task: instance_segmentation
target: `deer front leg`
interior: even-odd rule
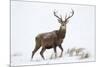
[[[62,57],[63,51],[63,49],[61,45],[59,45],[60,50],[61,48],[61,53],[59,57]]]
[[[40,53],[41,57],[45,60],[44,56],[43,55],[43,54],[46,49],[44,48],[43,47]]]
[[[54,47],[55,58],[57,58],[57,54],[56,47]]]

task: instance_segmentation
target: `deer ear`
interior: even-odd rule
[[[69,21],[70,20],[66,20],[65,23],[67,24]]]
[[[58,21],[59,23],[63,23],[62,22],[59,18]]]

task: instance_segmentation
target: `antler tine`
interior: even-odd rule
[[[72,15],[67,18],[67,20],[73,16],[74,14],[74,10],[72,9],[71,8],[72,12],[71,11]]]
[[[57,17],[55,10],[54,13],[54,17],[55,15],[58,19],[62,20],[61,19],[58,15]]]

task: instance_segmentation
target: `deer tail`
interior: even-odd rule
[[[35,40],[36,43],[35,48],[39,48],[41,45],[41,41],[39,37],[36,37]]]

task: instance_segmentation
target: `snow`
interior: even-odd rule
[[[33,65],[50,64],[66,63],[81,62],[95,61],[95,7],[93,6],[80,5],[76,5],[58,4],[44,3],[32,2],[28,2],[12,1],[11,4],[11,64],[12,66],[23,65]],[[35,37],[40,33],[48,32],[59,29],[60,24],[58,23],[57,18],[54,17],[53,12],[56,9],[58,11],[58,15],[62,14],[61,15],[63,16],[63,20],[67,12],[68,16],[72,8],[75,12],[74,16],[69,20],[69,22],[66,27],[67,27],[66,37],[65,38],[63,44],[62,42],[62,46],[64,50],[63,56],[59,58],[59,57],[56,58],[50,59],[52,54],[54,53],[53,49],[46,50],[44,54],[44,55],[46,59],[47,60],[43,60],[40,55],[41,48],[37,51],[32,60],[31,59],[31,54],[35,46]],[[90,53],[90,57],[86,59],[80,59],[78,58],[80,57],[76,56],[69,57],[67,53],[66,55],[67,49],[75,48],[73,47],[78,48],[84,48]],[[57,52],[58,56],[59,56],[61,51],[59,50],[61,49],[57,48]]]
[[[72,56],[72,57],[71,56],[68,56],[68,54],[65,53],[63,53],[63,56],[61,57],[58,56],[56,59],[54,56],[52,56],[52,54],[51,55],[49,54],[49,56],[44,54],[45,58],[47,59],[43,60],[41,56],[39,56],[39,54],[37,54],[37,56],[36,56],[31,60],[31,58],[30,55],[11,56],[12,57],[11,64],[12,66],[18,66],[18,65],[43,65],[43,64],[59,64],[60,63],[61,64],[61,63],[76,63],[76,62],[89,62],[89,61],[94,61],[95,60],[91,55],[89,58],[85,58],[85,59],[80,59],[80,56]],[[53,55],[55,55],[53,54]],[[52,58],[51,58],[52,57]]]

